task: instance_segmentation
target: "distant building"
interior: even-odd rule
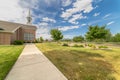
[[[35,41],[36,33],[36,28],[37,30],[36,26],[35,26],[31,24],[32,18],[30,14],[30,10],[29,13],[27,17],[27,24],[23,24],[10,22],[4,21],[0,21],[0,45],[8,45],[12,44],[15,40],[22,40],[26,42],[34,42]]]

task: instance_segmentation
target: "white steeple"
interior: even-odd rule
[[[32,18],[31,13],[29,8],[27,19],[27,24],[32,24]]]

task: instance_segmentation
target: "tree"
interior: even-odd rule
[[[84,37],[82,36],[75,36],[74,38],[73,36],[73,41],[76,42],[80,42],[84,41]]]
[[[120,33],[116,33],[118,34],[114,34],[116,35],[112,37],[112,41],[115,42],[120,42]]]
[[[43,42],[44,41],[43,37],[40,37],[40,42]]]
[[[107,33],[109,34],[106,34],[105,42],[106,40],[106,42],[110,42],[112,38],[112,34],[111,33]]]
[[[95,25],[97,26],[89,26],[88,32],[85,34],[87,35],[85,35],[87,40],[90,41],[103,41],[104,39],[104,41],[109,37],[111,36],[109,36],[111,33],[109,29],[106,29],[106,26],[101,26]]]
[[[50,32],[51,36],[52,36],[53,40],[57,41],[62,39],[63,37],[63,36],[60,30],[56,29],[52,29]]]

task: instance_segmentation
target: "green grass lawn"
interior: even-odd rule
[[[8,73],[10,69],[11,69],[13,65],[16,61],[18,57],[22,51],[24,46],[0,46],[0,80],[4,80],[4,79]]]
[[[41,44],[36,44],[39,49],[44,53],[46,57],[48,57],[59,70],[70,80],[120,80],[120,48],[118,47],[114,47],[110,50],[98,50],[87,48],[69,47],[61,46],[60,44],[52,43],[39,43]]]

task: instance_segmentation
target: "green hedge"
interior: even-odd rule
[[[81,45],[74,44],[73,47],[83,47],[85,46]]]
[[[63,43],[62,46],[69,46],[67,43]]]
[[[99,48],[109,48],[106,46],[99,46]]]
[[[16,45],[23,45],[24,41],[20,40],[15,40],[13,44]]]

